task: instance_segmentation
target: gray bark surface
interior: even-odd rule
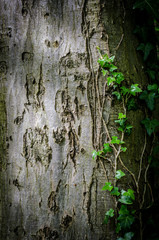
[[[137,82],[142,81],[142,76],[137,75],[137,69],[140,64],[135,52],[134,40],[131,25],[128,20],[130,16],[126,15],[126,10],[121,1],[106,1],[94,0],[90,1],[74,0],[59,1],[43,0],[11,0],[0,0],[0,143],[1,199],[0,206],[1,240],[32,240],[37,239],[41,240],[48,239],[73,240],[115,240],[114,224],[102,225],[106,210],[114,205],[108,193],[100,191],[106,180],[105,173],[99,162],[93,161],[91,156],[93,149],[99,149],[107,138],[103,128],[103,124],[100,115],[97,97],[99,91],[100,99],[103,104],[103,117],[108,124],[112,135],[116,134],[114,127],[114,120],[118,117],[117,113],[123,107],[112,103],[112,99],[109,93],[104,88],[105,80],[98,71],[97,59],[99,55],[95,47],[99,46],[103,52],[118,54],[121,68],[131,82],[138,76]],[[137,144],[130,148],[131,155],[128,161],[135,169],[141,151],[138,145],[143,145],[143,138],[139,138],[138,133],[132,133],[131,140],[138,139]],[[110,181],[114,177],[110,164],[106,162],[104,164],[106,172]],[[133,124],[142,117],[142,112],[139,110],[133,120]],[[138,132],[141,133],[141,126],[137,125]],[[118,47],[123,33],[124,38]],[[129,113],[131,118],[134,113]]]

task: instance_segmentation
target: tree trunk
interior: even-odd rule
[[[116,60],[120,69],[125,75],[128,82],[144,83],[140,61],[135,51],[137,43],[133,35],[133,27],[130,6],[122,1],[80,0],[55,1],[47,0],[0,0],[0,134],[0,142],[1,198],[0,207],[1,239],[12,240],[52,239],[69,240],[112,240],[116,239],[114,224],[102,225],[105,213],[113,204],[111,197],[101,190],[106,181],[106,173],[109,181],[115,176],[108,161],[103,162],[104,169],[99,161],[92,161],[92,149],[100,149],[108,137],[105,132],[101,115],[101,110],[105,122],[108,126],[111,135],[117,134],[114,121],[117,117],[119,111],[123,112],[122,105],[115,101],[105,87],[105,79],[98,70],[97,60],[99,55],[95,47],[99,46],[103,53],[116,55]],[[137,172],[139,168],[138,160],[141,155],[144,142],[144,136],[139,122],[142,118],[143,112],[139,109],[135,113],[130,111],[128,117],[136,129],[128,139],[128,152],[125,156],[126,163],[130,166],[133,171]],[[103,106],[102,111],[99,106]]]

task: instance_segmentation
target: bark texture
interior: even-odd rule
[[[75,240],[111,240],[115,239],[114,225],[110,223],[106,226],[102,224],[106,210],[113,206],[112,200],[107,193],[100,191],[106,180],[105,171],[110,181],[114,175],[109,163],[104,162],[105,172],[98,161],[93,161],[91,155],[93,149],[99,149],[103,142],[107,140],[99,110],[99,103],[97,99],[99,93],[104,118],[112,135],[116,134],[114,122],[120,109],[123,111],[121,106],[112,100],[109,92],[105,88],[105,80],[98,71],[97,60],[99,56],[95,46],[100,47],[103,52],[116,54],[120,68],[125,74],[128,81],[143,82],[143,75],[137,72],[141,65],[135,53],[136,43],[133,36],[129,7],[123,1],[79,0],[27,0],[0,0],[0,143],[1,199],[0,206],[1,240],[42,240],[46,239]],[[142,118],[142,113],[139,109],[134,117],[132,125],[136,125],[136,130],[130,138],[130,144],[133,140],[133,146],[128,146],[129,165],[138,170],[138,160],[142,150],[140,146],[144,144],[140,125],[135,123]],[[130,113],[128,117],[132,118],[135,113]]]

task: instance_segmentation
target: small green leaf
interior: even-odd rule
[[[120,126],[118,129],[118,131],[124,132],[125,126],[124,128]]]
[[[97,156],[97,151],[93,150],[92,155],[93,160],[95,160],[95,159]]]
[[[109,71],[112,72],[116,70],[118,68],[112,64],[111,63]]]
[[[142,92],[141,88],[138,87],[138,84],[134,84],[132,85],[131,85],[130,89],[130,93],[134,96],[136,96],[136,93]]]
[[[97,61],[100,65],[102,68],[104,66],[105,62],[106,61],[102,58],[103,59],[100,59]]]
[[[135,219],[134,216],[133,216],[129,214],[127,215],[119,215],[119,217],[117,218],[120,223],[121,227],[121,228],[125,229],[129,229],[133,223]]]
[[[112,93],[112,94],[116,96],[119,101],[121,98],[121,94],[119,92],[115,91]]]
[[[107,216],[112,217],[114,216],[114,211],[111,207],[106,213]]]
[[[126,129],[125,127],[126,131],[124,131],[128,134],[132,133],[131,132],[131,129],[134,127],[131,125],[126,125]]]
[[[151,135],[155,130],[157,126],[158,128],[159,124],[159,121],[155,119],[151,120],[148,118],[145,119],[140,123],[144,124],[145,127],[149,136],[151,136]]]
[[[150,91],[155,91],[156,90],[157,92],[158,86],[157,84],[151,84],[153,85],[148,85],[147,89]]]
[[[121,147],[121,150],[124,152],[126,152],[127,148],[125,147]]]
[[[119,196],[120,194],[119,190],[118,192],[118,187],[114,187],[114,188],[111,192],[110,194],[115,196]]]
[[[111,144],[120,144],[120,138],[119,140],[117,136],[112,136]]]
[[[116,79],[116,83],[121,84],[121,83],[124,79],[124,75],[121,73],[117,73]]]
[[[117,223],[116,228],[116,233],[119,233],[121,229],[121,227],[120,223]]]
[[[106,78],[108,79],[107,80],[108,85],[109,87],[111,83],[114,82],[115,82],[115,78],[110,76]]]
[[[140,96],[141,101],[142,100],[146,100],[145,101],[149,109],[152,111],[154,110],[155,102],[155,98],[156,94],[157,93],[153,92],[148,93],[145,89],[145,92],[144,90]]]
[[[103,148],[104,153],[112,152],[112,148],[110,147],[109,143],[105,143],[104,146],[104,150]]]
[[[116,173],[115,178],[118,179],[123,178],[121,177],[125,176],[125,173],[120,170],[117,170]]]
[[[119,211],[119,215],[128,215],[129,214],[129,210],[128,210],[126,205],[121,205],[121,207]]]
[[[137,48],[137,50],[141,50],[144,54],[144,61],[146,61],[149,55],[152,50],[153,48],[154,50],[154,46],[150,43],[148,43],[150,42],[146,43],[146,45],[143,43],[140,44]]]
[[[121,237],[116,240],[131,240],[133,238],[134,234],[133,232],[129,232],[125,234],[123,239],[122,237]]]
[[[119,125],[123,127],[124,130],[125,124],[125,123],[127,119],[118,119],[120,120],[115,120],[115,122],[119,124]]]
[[[123,86],[119,89],[121,89],[121,93],[124,95],[127,95],[125,94],[130,93],[130,90],[124,86]]]
[[[122,113],[119,113],[118,115],[118,119],[126,118],[126,115]]]
[[[108,223],[109,217],[113,217],[114,215],[114,211],[111,207],[106,213],[105,215],[104,222],[106,225]]]
[[[122,195],[129,196],[131,197],[131,199],[135,200],[134,190],[130,189],[127,189],[129,190]]]
[[[124,144],[125,142],[120,140],[120,138],[119,140],[117,136],[112,136],[111,144]]]
[[[106,70],[102,69],[103,76],[107,76],[105,75],[109,72]]]
[[[131,240],[134,235],[134,233],[133,232],[129,232],[124,235],[124,240]]]
[[[147,72],[149,76],[152,80],[155,80],[156,76],[156,71],[149,69],[148,68]]]
[[[115,56],[112,56],[109,58],[111,62],[114,62]]]
[[[135,199],[134,192],[132,189],[128,189],[128,191],[127,192],[123,190],[121,192],[121,198],[119,200],[121,203],[126,204],[132,204],[134,199]]]
[[[106,190],[111,191],[113,189],[113,185],[112,187],[110,182],[106,182],[104,188],[103,186],[102,190]]]
[[[94,150],[93,149],[92,156],[92,157],[94,161],[97,156],[102,156],[100,155],[104,152],[102,150],[98,151]]]
[[[134,98],[130,98],[127,103],[127,107],[128,111],[132,110],[136,110],[137,108],[136,100]]]
[[[150,43],[149,42],[145,45],[144,54],[144,61],[146,61],[150,53],[154,48],[154,46]]]
[[[122,237],[121,237],[116,240],[131,240],[134,235],[134,233],[133,232],[129,232],[125,234],[123,239]]]

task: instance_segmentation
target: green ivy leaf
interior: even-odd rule
[[[123,86],[119,89],[121,89],[121,93],[124,95],[127,95],[125,94],[130,93],[130,90],[124,86]]]
[[[144,54],[144,61],[146,61],[149,55],[152,50],[153,48],[154,50],[154,46],[150,43],[148,43],[150,42],[146,43],[146,45],[143,43],[140,44],[137,48],[137,50],[141,50]]]
[[[111,144],[120,144],[120,138],[119,140],[117,136],[112,136]]]
[[[118,115],[118,119],[121,119],[126,118],[126,115],[122,113],[119,113]]]
[[[114,62],[115,56],[114,55],[110,57],[109,60],[112,62]]]
[[[149,69],[146,71],[148,73],[149,77],[153,80],[155,80],[156,76],[156,71]]]
[[[127,125],[126,128],[126,133],[129,134],[131,133],[131,129],[134,127],[131,125]]]
[[[108,74],[108,71],[103,69],[102,70],[103,76],[107,76],[105,75]]]
[[[128,205],[133,203],[134,198],[135,200],[134,191],[132,189],[128,189],[128,191],[127,192],[123,190],[121,192],[121,199],[120,197],[119,201],[124,204],[128,204]]]
[[[125,142],[120,140],[120,138],[119,140],[117,136],[112,136],[111,144],[124,144]]]
[[[149,42],[145,45],[144,54],[144,61],[146,61],[150,53],[154,48],[154,46],[150,43]]]
[[[93,160],[95,160],[95,159],[97,156],[97,151],[93,150],[92,155]]]
[[[111,191],[113,189],[113,185],[112,187],[110,182],[106,182],[104,188],[103,186],[102,190],[106,190]]]
[[[141,88],[138,87],[139,84],[133,84],[132,86],[131,84],[130,90],[130,94],[133,94],[131,95],[136,96],[136,93],[142,92]]]
[[[158,128],[159,124],[159,121],[155,119],[151,120],[148,118],[145,119],[140,123],[144,124],[145,127],[149,136],[151,136],[151,135],[155,130],[157,126]]]
[[[121,98],[121,94],[119,92],[115,91],[112,93],[112,94],[116,96],[119,101]]]
[[[95,160],[95,159],[98,155],[100,157],[103,152],[102,150],[99,151],[93,150],[92,155],[93,160]]]
[[[112,148],[110,147],[109,143],[105,143],[104,146],[104,150],[103,148],[104,153],[112,152]]]
[[[120,194],[119,190],[118,192],[118,187],[114,187],[114,188],[111,192],[110,194],[115,196],[119,196]]]
[[[120,237],[118,238],[116,239],[118,240],[124,240],[124,238]]]
[[[125,229],[129,229],[133,223],[135,219],[134,216],[133,216],[129,214],[127,215],[119,215],[119,217],[117,218],[120,223],[121,227],[121,228]]]
[[[121,150],[124,152],[126,152],[127,148],[125,147],[121,147]]]
[[[118,131],[124,132],[125,127],[121,127],[121,125],[118,129]]]
[[[103,69],[104,66],[106,61],[104,60],[106,59],[101,58],[103,59],[100,59],[97,61]]]
[[[154,110],[155,102],[155,96],[156,94],[157,93],[153,92],[148,93],[145,89],[145,92],[144,90],[140,96],[140,99],[143,100],[145,100],[146,103],[148,108],[152,111]]]
[[[117,170],[116,173],[115,178],[118,179],[123,178],[121,177],[125,176],[125,173],[120,170]]]
[[[116,77],[116,83],[121,84],[121,83],[124,79],[124,75],[122,73],[118,73]]]
[[[128,210],[126,205],[121,205],[121,207],[119,211],[119,215],[128,215],[129,214],[129,210]]]
[[[137,108],[136,100],[134,98],[130,98],[127,103],[127,107],[128,111],[132,110],[136,110]]]
[[[105,215],[104,222],[106,225],[108,223],[109,217],[113,217],[114,215],[114,211],[111,207],[106,213]]]
[[[122,237],[121,237],[116,240],[131,240],[133,238],[134,234],[133,232],[129,232],[125,234],[123,239]]]
[[[116,228],[116,233],[119,233],[121,229],[121,227],[120,223],[117,223]]]
[[[127,119],[126,117],[125,119],[123,119],[115,120],[115,123],[118,123],[120,126],[123,132],[125,129],[125,123]],[[118,130],[119,130],[119,129],[118,128]]]
[[[109,87],[111,83],[114,82],[115,82],[115,78],[110,76],[106,78],[108,79],[107,80],[108,85]]]
[[[133,232],[129,232],[124,235],[124,240],[131,240],[134,235],[134,233]]]
[[[118,68],[112,64],[111,63],[109,71],[112,72],[116,70]]]
[[[148,85],[147,89],[150,91],[157,91],[158,87],[158,85],[156,84],[151,84],[153,85]]]
[[[125,196],[130,196],[132,200],[135,200],[134,190],[130,189],[128,189],[128,191],[122,194]]]

